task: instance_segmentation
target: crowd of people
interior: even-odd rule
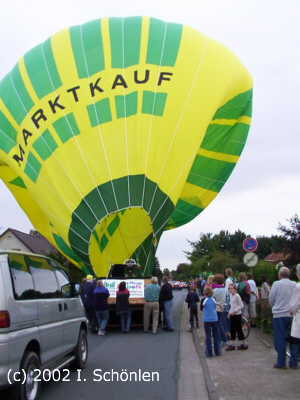
[[[249,321],[251,327],[256,327],[256,308],[257,300],[261,301],[262,320],[266,317],[268,307],[272,307],[273,319],[274,344],[277,355],[277,361],[273,368],[286,369],[286,345],[289,341],[290,347],[289,367],[296,370],[299,355],[300,335],[300,283],[290,280],[290,270],[283,266],[278,273],[278,279],[271,287],[265,275],[261,276],[262,285],[259,291],[251,273],[241,272],[236,279],[231,268],[225,269],[225,275],[219,274],[208,276],[206,280],[202,278],[191,280],[188,286],[188,292],[185,299],[190,313],[188,332],[199,327],[199,318],[198,307],[203,313],[203,320],[206,339],[206,346],[205,353],[207,357],[220,356],[222,352],[222,346],[225,346],[225,351],[240,350],[247,350],[248,346],[242,328],[242,315]],[[143,323],[145,333],[149,333],[149,327],[152,326],[152,333],[157,334],[158,325],[167,332],[173,332],[174,328],[171,313],[173,302],[173,287],[168,281],[168,277],[164,276],[160,285],[156,277],[151,277],[151,283],[145,286],[145,299]],[[91,331],[103,337],[109,318],[109,312],[108,299],[110,295],[102,280],[95,281],[89,274],[85,279],[81,296],[90,326]],[[126,286],[126,282],[122,280],[116,293],[116,314],[120,316],[122,333],[130,333],[131,313],[129,299],[130,293]],[[297,276],[300,281],[300,263],[297,267]],[[240,343],[236,345],[237,338]]]
[[[148,334],[150,323],[150,319],[152,315],[152,333],[157,334],[158,325],[162,323],[162,329],[168,332],[173,332],[174,330],[171,314],[171,310],[173,303],[173,298],[172,287],[168,281],[168,277],[164,276],[160,285],[156,277],[151,277],[151,283],[145,286],[144,324],[144,332]],[[88,275],[83,280],[83,289],[81,294],[81,298],[84,306],[87,319],[88,319],[91,333],[98,333],[99,337],[106,334],[106,328],[109,318],[109,310],[108,299],[110,295],[109,291],[105,286],[101,279],[95,280],[92,275]],[[131,309],[129,300],[130,292],[126,287],[126,282],[121,280],[116,295],[116,302],[115,313],[120,316],[121,328],[122,333],[129,333],[131,322]],[[160,317],[163,313],[163,318]]]
[[[195,321],[198,328],[199,324],[197,305],[200,301],[200,309],[203,313],[203,320],[206,337],[206,348],[205,353],[207,357],[213,357],[213,349],[216,356],[220,356],[222,352],[222,346],[226,346],[224,351],[239,350],[248,350],[248,345],[245,339],[242,327],[242,315],[249,321],[251,327],[256,327],[257,314],[256,309],[257,301],[261,300],[261,314],[262,320],[266,317],[268,307],[272,307],[273,319],[274,345],[277,355],[277,361],[273,368],[286,369],[286,350],[287,342],[290,343],[289,367],[293,370],[297,368],[300,340],[300,283],[290,280],[290,269],[283,267],[278,271],[278,279],[271,287],[265,275],[260,276],[262,284],[259,292],[251,273],[241,272],[236,279],[231,268],[225,269],[225,275],[219,274],[208,276],[206,280],[202,277],[196,280],[192,280],[189,285],[189,292],[185,299],[190,310],[189,331],[192,331]],[[300,281],[300,264],[298,264],[296,271],[297,276]],[[236,339],[241,343],[236,347]],[[198,288],[198,294],[194,292]]]

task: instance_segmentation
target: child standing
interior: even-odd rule
[[[194,326],[194,318],[196,321],[196,325],[198,329],[199,325],[199,322],[197,305],[200,301],[199,296],[196,292],[196,289],[194,285],[191,285],[190,290],[187,295],[185,301],[188,304],[188,308],[190,311],[189,327],[188,331],[191,332]]]
[[[218,324],[218,318],[216,308],[216,301],[212,298],[213,292],[212,288],[208,286],[204,290],[204,294],[206,297],[202,299],[200,307],[203,312],[203,318],[204,326],[206,337],[206,349],[205,353],[206,357],[213,357],[212,350],[211,334],[213,334],[214,344],[214,351],[216,356],[220,356],[221,354],[220,336]]]
[[[227,317],[231,319],[231,329],[230,329],[232,344],[228,346],[225,350],[228,351],[236,349],[235,343],[236,335],[238,335],[238,339],[242,341],[242,344],[236,347],[239,350],[245,350],[249,348],[245,340],[244,334],[242,330],[242,324],[241,322],[242,314],[241,310],[243,309],[244,305],[241,298],[237,292],[237,289],[235,283],[229,284],[230,300],[230,309]]]

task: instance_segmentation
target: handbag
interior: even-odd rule
[[[291,321],[289,323],[285,336],[284,340],[289,343],[292,344],[296,345],[300,345],[300,338],[298,338],[291,336],[292,320],[291,318]]]

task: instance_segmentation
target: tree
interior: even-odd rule
[[[160,280],[161,280],[163,275],[161,269],[159,260],[156,256],[155,258],[155,263],[152,273],[152,275],[157,277],[159,281]]]
[[[202,258],[207,256],[210,257],[214,252],[227,253],[234,257],[239,261],[242,261],[244,253],[243,247],[242,245],[244,240],[248,235],[243,232],[239,230],[232,234],[227,231],[222,230],[217,234],[213,235],[212,233],[205,234],[201,233],[199,242],[189,242],[192,247],[192,252],[185,252],[188,260],[193,264]]]
[[[165,268],[162,273],[163,275],[164,276],[170,277],[169,276],[169,274],[170,272],[168,268]]]
[[[36,230],[30,230],[29,234],[32,236],[38,237],[39,238],[43,238],[43,236]]]
[[[274,253],[282,252],[284,248],[286,242],[286,238],[283,236],[273,235],[270,237],[262,236],[258,236],[257,239],[258,243],[258,247],[256,251],[255,252],[258,256],[261,259],[265,259],[269,254]]]
[[[215,251],[210,261],[208,272],[212,272],[214,274],[224,274],[226,268],[230,268],[234,269],[231,267],[237,263],[237,262],[236,258],[229,253],[225,253],[221,251]]]
[[[284,251],[286,258],[285,262],[287,266],[292,266],[300,262],[300,222],[299,218],[297,214],[287,220],[291,226],[290,227],[279,224],[278,231],[282,232],[287,242],[284,244]]]
[[[269,262],[263,261],[265,260],[260,260],[257,265],[256,267],[250,268],[250,272],[254,273],[253,274],[253,277],[258,286],[262,286],[261,275],[265,275],[266,277],[271,286],[272,283],[278,279],[278,270],[277,270],[275,265]]]

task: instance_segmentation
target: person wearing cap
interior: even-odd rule
[[[294,344],[299,346],[300,344],[300,282],[298,283],[297,283],[293,292],[291,301],[290,306],[290,313],[293,318],[292,326],[291,331],[291,339],[290,341]],[[298,264],[296,268],[296,274],[298,278],[299,282],[300,280],[300,264]]]
[[[273,283],[269,297],[269,303],[272,308],[273,319],[274,346],[277,353],[277,362],[273,368],[286,369],[286,344],[285,337],[289,330],[292,319],[290,312],[290,304],[293,292],[297,283],[290,280],[290,270],[285,267],[281,267],[278,274],[279,280]],[[297,369],[298,348],[295,344],[290,344],[290,352],[289,365],[291,369]]]
[[[86,278],[86,282],[83,286],[83,289],[81,294],[81,298],[84,306],[87,319],[88,319],[91,333],[95,334],[97,333],[96,324],[97,326],[97,321],[95,312],[93,308],[93,304],[94,298],[93,293],[96,286],[93,282],[93,276],[91,275],[87,275]]]

